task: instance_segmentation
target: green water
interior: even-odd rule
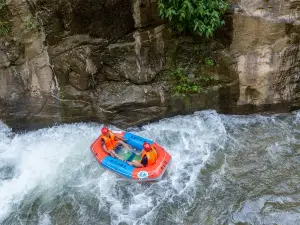
[[[135,154],[135,152],[131,150],[129,150],[125,148],[117,148],[119,149],[115,150],[116,154],[122,159],[127,161],[131,161],[130,162],[134,160],[138,161],[141,160],[141,155],[139,155]]]

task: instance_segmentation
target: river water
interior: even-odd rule
[[[14,133],[4,124],[0,122],[0,224],[37,224],[41,225],[96,224],[129,224],[194,224],[300,224],[300,111],[290,114],[267,116],[258,115],[248,116],[225,116],[212,111],[203,111],[187,116],[179,116],[167,119],[138,128],[129,129],[129,131],[156,141],[166,148],[173,158],[172,164],[161,181],[149,183],[132,183],[99,166],[89,149],[90,145],[99,134],[102,125],[91,123],[82,123],[52,127],[24,133]]]

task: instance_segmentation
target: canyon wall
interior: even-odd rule
[[[159,18],[155,0],[7,0],[0,8],[0,19],[9,29],[3,31],[0,24],[0,119],[13,127],[41,127],[58,123],[93,121],[112,124],[122,128],[146,123],[170,116],[189,113],[205,109],[214,109],[221,113],[240,114],[262,112],[286,112],[300,107],[299,71],[299,25],[298,12],[300,8],[300,1],[279,1],[251,0],[229,1],[230,6],[225,16],[226,25],[218,30],[213,40],[206,40],[198,37],[171,34],[168,30],[167,24]],[[177,93],[174,89],[180,85],[172,74],[180,69],[199,84],[200,92]]]

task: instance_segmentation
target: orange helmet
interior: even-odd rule
[[[105,135],[109,133],[109,129],[107,127],[103,127],[101,130],[102,134],[104,134]]]
[[[143,147],[145,151],[149,152],[151,149],[151,145],[149,143],[145,142],[144,141]]]

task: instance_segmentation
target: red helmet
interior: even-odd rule
[[[104,134],[105,135],[109,133],[109,129],[107,127],[103,127],[101,130],[102,134]]]
[[[144,150],[148,152],[151,150],[151,145],[149,143],[145,142],[143,145]]]

